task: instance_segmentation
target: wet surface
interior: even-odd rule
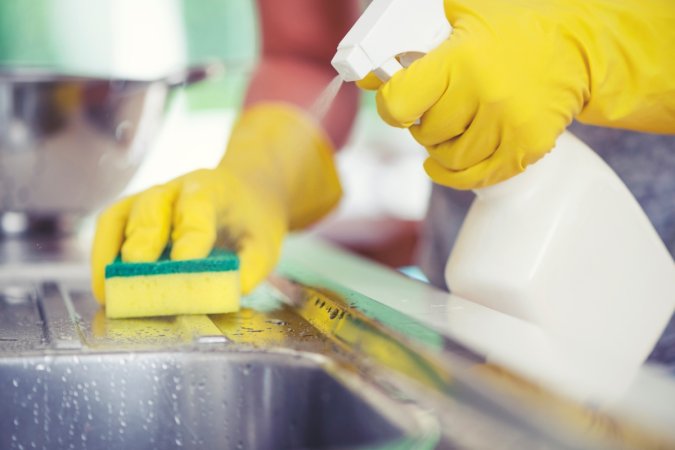
[[[403,438],[405,432],[321,367],[324,363],[298,355],[259,353],[166,353],[40,357],[2,361],[0,402],[13,405],[11,414],[0,416],[0,447],[5,448],[128,448],[218,448],[354,448],[358,446],[383,444]]]
[[[7,388],[0,391],[0,402],[12,405],[11,412],[0,417],[0,448],[140,448],[381,448],[394,444],[409,448],[426,443],[433,446],[439,437],[433,421],[418,420],[422,410],[402,403],[363,377],[354,357],[293,311],[274,288],[267,285],[246,300],[239,314],[118,320],[107,319],[102,308],[92,299],[87,280],[53,281],[27,280],[0,281],[0,383]]]
[[[242,310],[232,314],[141,319],[109,320],[91,295],[86,266],[23,252],[20,259],[0,267],[0,384],[0,403],[10,406],[0,418],[0,448],[410,448],[608,448],[669,446],[671,441],[582,405],[567,402],[507,371],[415,319],[343,285],[323,279],[302,264],[284,264],[280,273],[242,301]]]

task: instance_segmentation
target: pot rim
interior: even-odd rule
[[[116,77],[106,77],[99,75],[89,75],[82,73],[70,73],[60,71],[56,68],[26,65],[22,66],[10,66],[0,64],[0,83],[7,82],[18,84],[44,83],[75,82],[89,83],[94,82],[114,82],[140,84],[165,83],[171,88],[185,86],[222,75],[226,69],[223,62],[218,61],[194,65],[175,70],[163,77],[151,79]]]

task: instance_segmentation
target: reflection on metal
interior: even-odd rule
[[[388,381],[396,383],[400,392],[415,392],[412,398],[436,411],[447,443],[474,448],[494,448],[497,442],[520,442],[515,448],[528,448],[534,445],[557,448],[674,448],[675,442],[672,438],[654,433],[626,420],[620,420],[591,406],[579,405],[539,387],[501,367],[486,363],[467,349],[430,329],[419,332],[420,325],[410,318],[344,286],[337,285],[304,267],[287,264],[279,269],[284,277],[273,278],[271,282],[287,295],[299,314],[328,337],[373,362],[376,369],[386,367],[407,377],[389,376]],[[479,433],[466,433],[467,427]]]
[[[18,69],[0,68],[0,234],[14,234],[30,231],[72,231],[80,218],[97,210],[120,194],[141,163],[162,123],[170,91],[213,75],[223,66],[215,64],[192,68],[163,79],[149,81],[70,76],[28,68]]]
[[[432,448],[434,441],[429,444],[414,438],[415,427],[402,421],[415,419],[410,413],[394,412],[401,406],[377,392],[370,392],[367,400],[344,381],[323,369],[322,364],[298,354],[291,358],[286,355],[262,352],[252,353],[162,352],[67,356],[8,358],[2,359],[0,402],[12,405],[11,411],[0,416],[0,447],[5,448],[231,448],[267,449],[280,448],[385,448],[407,442],[409,449]]]
[[[442,390],[452,382],[452,375],[431,358],[426,355],[426,351],[406,345],[403,340],[397,338],[389,331],[356,309],[342,302],[335,293],[326,293],[316,289],[291,283],[283,279],[275,278],[272,282],[281,289],[296,306],[299,314],[324,335],[332,338],[347,350],[366,355],[382,364],[433,388]]]
[[[60,281],[23,280],[13,282],[3,281],[0,309],[15,320],[2,322],[4,339],[0,340],[0,383],[7,388],[0,390],[0,402],[13,407],[0,418],[0,448],[180,448],[311,448],[434,449],[440,435],[431,414],[399,400],[375,381],[361,376],[353,358],[335,345],[292,310],[272,288],[265,288],[244,301],[245,308],[238,314],[211,316],[185,316],[151,319],[108,320],[90,295],[87,280]],[[36,325],[29,334],[21,331],[28,322]]]
[[[225,315],[109,320],[90,295],[89,279],[45,270],[25,271],[18,278],[11,267],[0,269],[0,384],[0,403],[13,406],[0,416],[0,448],[62,447],[87,448],[217,448],[326,448],[398,448],[403,449],[448,448],[673,448],[673,442],[592,409],[564,401],[498,367],[487,364],[480,356],[404,315],[354,291],[324,280],[302,266],[282,265],[281,274],[243,300],[241,312]]]
[[[61,290],[58,284],[52,282],[42,284],[40,292],[40,303],[47,339],[54,349],[79,349],[83,347],[79,337],[77,324],[78,318],[74,310],[70,300]]]

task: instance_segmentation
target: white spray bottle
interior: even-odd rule
[[[644,212],[619,178],[593,151],[569,133],[564,133],[551,153],[516,177],[493,186],[477,190],[477,196],[465,220],[446,268],[446,279],[453,294],[484,305],[535,325],[541,329],[547,358],[532,358],[518,366],[523,372],[578,398],[603,399],[619,395],[651,351],[675,309],[675,264]],[[373,72],[385,82],[399,70],[449,38],[452,30],[445,17],[442,0],[374,0],[340,44],[332,63],[344,81],[356,81]]]

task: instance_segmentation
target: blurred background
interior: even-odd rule
[[[23,0],[19,2],[0,2],[0,66],[4,69],[33,67],[58,73],[117,79],[158,79],[184,67],[219,61],[225,62],[225,73],[187,87],[171,91],[165,117],[157,138],[153,140],[138,170],[124,190],[127,194],[170,179],[191,170],[216,164],[225,148],[231,126],[243,99],[250,71],[257,58],[259,39],[254,0]],[[317,228],[316,232],[359,253],[396,267],[412,265],[421,220],[425,213],[430,184],[422,169],[423,153],[406,132],[387,127],[377,118],[372,93],[363,93],[361,110],[348,145],[337,155],[346,194],[340,208]]]

